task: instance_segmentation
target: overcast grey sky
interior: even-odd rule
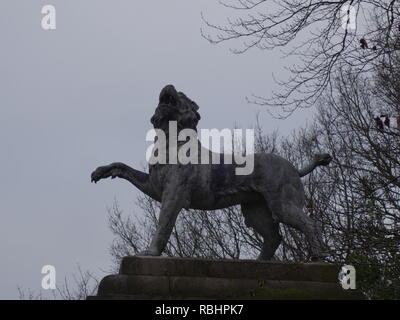
[[[134,204],[137,192],[132,185],[120,180],[105,180],[96,185],[90,183],[90,173],[98,166],[119,160],[140,169],[145,165],[145,152],[150,143],[145,141],[146,132],[151,128],[149,120],[157,104],[158,94],[163,86],[171,83],[199,104],[202,118],[199,128],[232,128],[236,125],[248,129],[254,124],[256,112],[261,109],[260,119],[267,133],[277,128],[284,134],[304,124],[312,110],[298,112],[285,122],[272,119],[263,109],[246,103],[245,96],[253,93],[268,96],[274,86],[271,73],[282,74],[286,61],[281,59],[279,51],[251,51],[242,56],[229,53],[229,45],[213,46],[201,37],[201,11],[212,21],[222,23],[230,11],[220,6],[216,0],[172,0],[142,1],[120,0],[45,0],[0,0],[0,151],[0,299],[18,298],[17,285],[37,291],[41,288],[41,267],[50,264],[56,266],[58,282],[75,271],[77,264],[100,275],[112,265],[108,252],[112,237],[107,225],[107,209],[116,197],[125,214],[140,214]],[[45,31],[41,28],[42,5],[53,4],[57,11],[57,30]]]

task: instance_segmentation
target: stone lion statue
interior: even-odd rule
[[[158,164],[150,165],[148,174],[134,169],[125,164],[119,162],[99,167],[91,175],[92,183],[109,177],[126,179],[147,195],[161,203],[161,209],[157,227],[149,248],[138,255],[160,256],[168,241],[181,208],[190,209],[214,210],[236,205],[240,205],[247,226],[252,228],[264,238],[263,246],[258,259],[267,260],[272,258],[282,239],[279,230],[279,223],[283,223],[300,231],[305,235],[310,244],[312,261],[318,261],[324,257],[323,246],[319,229],[314,221],[304,212],[305,196],[301,178],[320,166],[327,166],[333,158],[328,154],[316,154],[310,164],[301,170],[296,169],[290,162],[277,155],[257,152],[254,156],[254,171],[248,175],[234,175],[235,164],[166,164]],[[178,131],[187,128],[196,129],[200,116],[198,112],[199,107],[182,92],[177,92],[173,85],[168,85],[160,92],[159,103],[151,120],[155,129],[163,129],[168,136],[168,121],[177,121]]]

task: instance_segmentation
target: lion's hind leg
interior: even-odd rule
[[[284,196],[288,194],[277,193],[273,195],[269,194],[265,195],[268,200],[268,204],[274,216],[276,216],[279,221],[300,231],[304,234],[310,243],[311,251],[311,260],[315,261],[322,260],[325,256],[323,249],[323,245],[321,233],[315,221],[306,215],[301,204],[300,200],[295,197],[291,198]]]
[[[257,203],[246,203],[241,205],[241,209],[243,214],[245,218],[245,222],[248,227],[252,227],[255,231],[263,237],[263,246],[260,254],[258,259],[263,260],[269,260],[273,257],[276,250],[279,246],[282,239],[279,232],[279,224],[273,220],[272,215],[270,211],[265,202],[261,202]]]

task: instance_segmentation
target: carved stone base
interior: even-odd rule
[[[339,269],[337,265],[325,263],[298,263],[276,262],[263,262],[251,260],[214,260],[183,258],[155,257],[125,257],[122,261],[119,274],[106,276],[100,283],[97,296],[87,299],[364,299],[358,291],[342,289],[337,280]]]

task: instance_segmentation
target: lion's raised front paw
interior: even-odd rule
[[[111,171],[109,166],[100,166],[102,167],[98,167],[95,171],[92,172],[91,177],[91,182],[97,183],[100,180],[108,177],[111,175]]]

